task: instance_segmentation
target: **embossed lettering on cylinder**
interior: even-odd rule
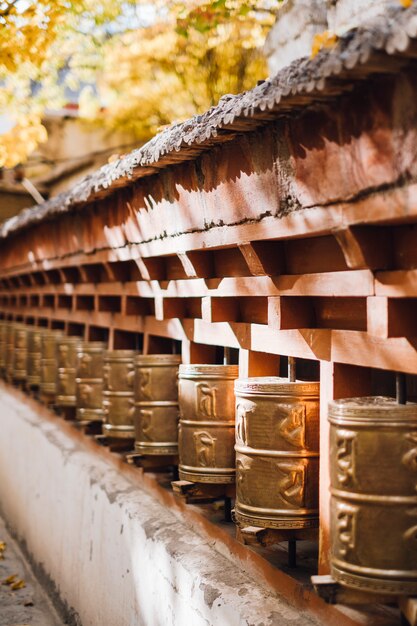
[[[178,368],[182,358],[177,355],[138,355],[135,359],[135,449],[139,453],[151,455],[176,455],[178,451],[178,420],[179,416],[178,403]]]
[[[103,425],[103,431],[110,437],[120,439],[134,439],[134,425],[133,421],[134,413],[134,396],[133,389],[134,367],[134,360],[135,352],[132,350],[109,350],[104,353],[104,365],[103,370],[104,374],[103,407],[105,418],[105,422]]]
[[[331,514],[331,568],[334,578],[347,586],[386,594],[411,595],[417,593],[417,404],[398,405],[393,398],[379,397],[369,397],[334,401],[329,407],[330,435]]]
[[[234,395],[233,384],[238,375],[238,367],[231,365],[181,365],[179,371],[179,392],[180,414],[179,443],[179,474],[181,479],[197,482],[218,483],[233,483],[235,479],[234,431],[235,427]]]
[[[78,347],[77,354],[76,381],[76,418],[81,421],[102,421],[104,417],[103,410],[103,353],[105,348],[105,344],[101,342],[81,342]]]
[[[318,464],[319,402],[319,383],[293,382],[277,377],[238,379],[235,383],[236,405],[236,446],[237,494],[235,512],[237,523],[243,526],[290,529],[314,527],[318,525]]]

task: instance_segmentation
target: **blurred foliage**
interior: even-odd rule
[[[281,0],[217,0],[210,2],[199,0],[153,0],[0,0],[0,112],[6,112],[10,127],[0,138],[0,165],[11,167],[25,160],[38,144],[46,139],[46,132],[41,121],[44,110],[63,107],[69,90],[79,94],[80,115],[91,122],[103,124],[111,130],[121,129],[129,132],[139,141],[145,141],[161,127],[203,111],[215,103],[224,93],[235,93],[251,87],[266,75],[266,64],[260,50],[267,32],[275,19]]]

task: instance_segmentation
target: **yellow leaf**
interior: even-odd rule
[[[11,585],[11,589],[15,591],[23,588],[26,587],[26,584],[24,580],[20,579],[18,580],[12,584]]]
[[[14,583],[17,577],[17,574],[12,574],[14,575],[11,575],[4,580],[2,582],[3,585],[10,585]]]
[[[413,0],[400,0],[400,4],[405,8],[408,8],[412,6],[413,2]]]
[[[319,53],[321,49],[326,48],[331,48],[335,46],[338,40],[338,36],[330,31],[324,31],[324,32],[316,34],[313,39],[312,47],[311,58],[313,58]]]

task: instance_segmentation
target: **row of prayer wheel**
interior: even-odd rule
[[[78,420],[103,420],[103,431],[110,437],[133,439],[137,453],[148,455],[179,455],[179,478],[197,483],[226,484],[236,482],[235,520],[240,525],[284,530],[318,527],[319,439],[319,383],[295,381],[274,377],[239,379],[237,365],[180,365],[180,357],[173,355],[140,355],[128,350],[106,351],[103,343],[87,342],[55,332],[31,328],[25,339],[22,325],[3,323],[0,327],[0,368],[10,380],[20,381],[27,375],[27,385],[39,384],[44,391],[55,395],[55,404],[76,406]],[[415,594],[417,590],[417,404],[398,405],[393,398],[371,397],[335,401],[329,405],[330,442],[332,574],[335,579],[346,586],[388,594]],[[58,375],[52,376],[54,354]]]

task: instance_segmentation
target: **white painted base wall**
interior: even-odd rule
[[[190,529],[180,516],[164,506],[121,474],[108,462],[84,446],[61,427],[59,419],[50,420],[43,417],[0,384],[0,506],[7,520],[19,539],[24,541],[31,556],[53,582],[60,597],[73,615],[73,622],[88,626],[306,626],[314,622],[248,576],[237,564],[218,552],[211,542]]]

